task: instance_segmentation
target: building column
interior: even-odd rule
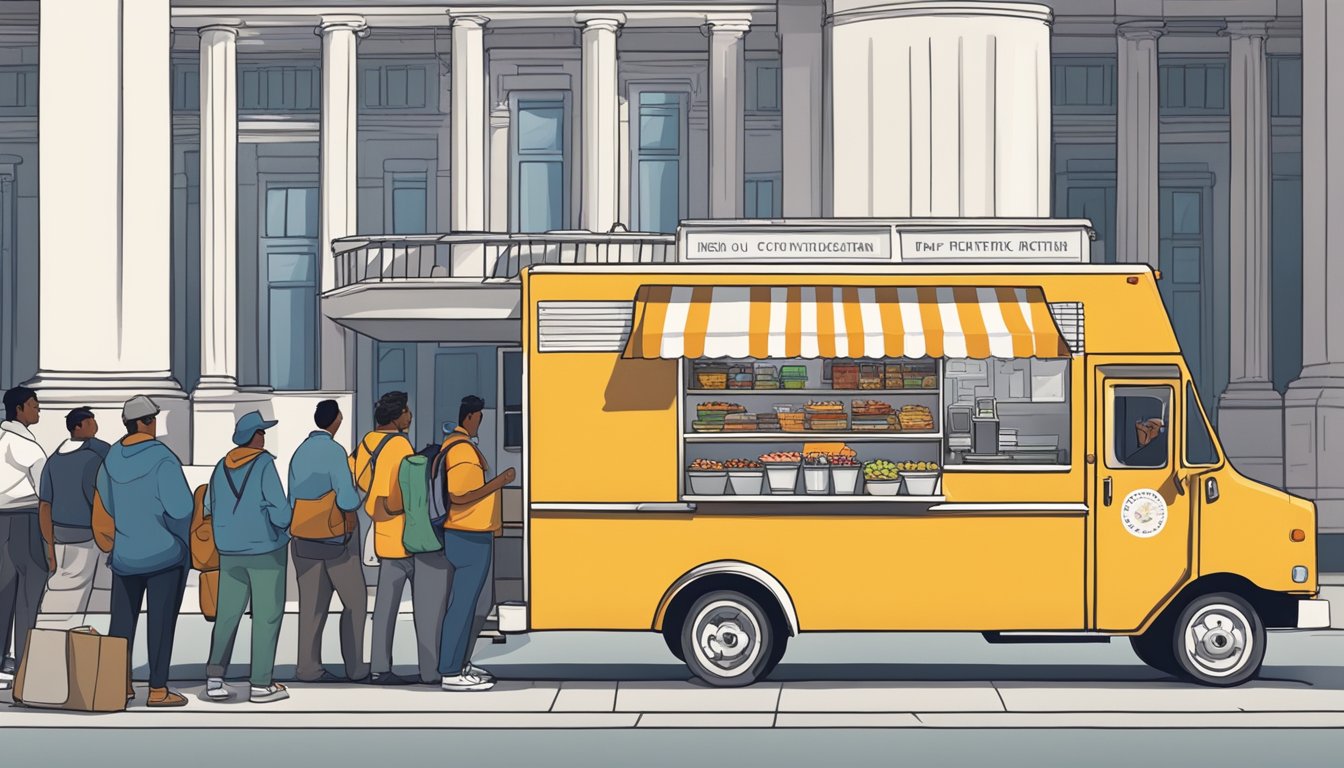
[[[1124,263],[1159,265],[1159,217],[1158,40],[1164,29],[1161,21],[1136,21],[1122,24],[1118,27],[1117,106],[1117,261]]]
[[[591,232],[607,232],[619,219],[619,95],[617,49],[617,33],[625,21],[625,14],[596,14],[580,13],[574,18],[582,27],[582,162],[583,166],[580,226]]]
[[[368,29],[361,16],[324,16],[318,29],[322,43],[320,137],[320,241],[321,287],[324,292],[335,288],[335,266],[331,254],[332,240],[357,233],[357,40]],[[319,386],[325,390],[347,390],[351,387],[354,356],[353,341],[348,331],[324,316],[321,321],[319,358],[320,362]]]
[[[1308,159],[1303,169],[1303,371],[1285,395],[1285,469],[1287,490],[1316,501],[1319,527],[1327,533],[1344,533],[1344,442],[1338,438],[1344,431],[1344,301],[1344,254],[1336,244],[1344,235],[1344,159],[1328,149],[1344,145],[1344,78],[1328,76],[1344,68],[1344,47],[1327,48],[1328,40],[1344,37],[1344,7],[1324,0],[1303,0],[1303,157]]]
[[[933,3],[868,0],[848,3],[828,18],[830,76],[827,105],[831,177],[822,186],[830,191],[832,215],[839,217],[1042,217],[1050,215],[1051,151],[1050,8],[1039,4],[982,2]]]
[[[452,18],[451,85],[453,104],[452,119],[452,216],[451,227],[453,231],[481,231],[485,230],[486,187],[485,167],[486,153],[486,74],[484,44],[484,30],[488,20],[478,16],[456,16]]]
[[[508,232],[510,227],[509,216],[509,145],[511,118],[508,102],[500,102],[491,110],[489,120],[490,173],[489,192],[489,229],[494,232]]]
[[[779,0],[777,7],[778,20],[777,27],[781,45],[783,112],[782,130],[783,174],[782,214],[786,217],[809,218],[822,216],[823,206],[822,166],[825,62],[823,29],[825,12],[825,0]]]
[[[1250,477],[1277,486],[1283,486],[1283,435],[1282,398],[1272,384],[1270,345],[1271,341],[1270,164],[1270,144],[1267,60],[1265,54],[1266,25],[1264,21],[1230,21],[1226,33],[1231,39],[1231,190],[1231,300],[1238,309],[1233,315],[1230,346],[1230,383],[1219,400],[1219,430],[1226,453],[1238,469]]]
[[[744,181],[745,37],[750,27],[750,16],[712,16],[707,18],[709,41],[709,212],[710,218],[741,218],[743,209]]]
[[[233,391],[237,389],[237,341],[236,318],[237,294],[237,98],[236,69],[237,27],[217,25],[200,29],[200,173],[201,349],[199,394],[211,390]]]
[[[132,4],[110,0],[53,0],[42,5],[39,36],[41,121],[39,127],[39,285],[20,286],[20,290],[40,292],[39,328],[25,331],[39,336],[39,372],[29,385],[36,389],[47,411],[35,431],[48,450],[66,436],[61,411],[79,405],[92,406],[109,434],[115,434],[123,401],[136,394],[148,394],[161,406],[160,436],[183,457],[190,448],[190,424],[185,395],[171,375],[171,197],[170,10],[168,0],[143,0]],[[96,66],[76,65],[94,54],[99,58]]]

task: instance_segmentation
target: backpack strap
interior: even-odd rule
[[[241,495],[246,489],[253,471],[260,457],[259,456],[249,463],[246,471],[244,474],[241,485],[235,485],[232,475],[226,466],[221,461],[221,467],[222,473],[230,489],[234,496],[233,509],[235,513],[241,500]]]
[[[398,432],[394,433],[385,433],[373,449],[371,451],[366,444],[366,438],[360,442],[355,451],[355,457],[357,457],[360,447],[369,453],[369,461],[362,472],[358,473],[355,479],[356,487],[367,472],[371,481],[376,475],[376,464],[378,456],[389,441],[398,436],[404,436],[403,433]]]
[[[436,458],[434,465],[431,469],[431,478],[444,467],[448,453],[454,446],[465,443],[472,448],[476,455],[479,463],[484,471],[488,471],[488,466],[483,455],[473,441],[468,437],[459,433],[453,433]],[[435,519],[443,520],[448,515],[451,501],[447,483],[447,472],[443,471],[440,480],[442,487],[442,496],[444,505],[443,516]]]

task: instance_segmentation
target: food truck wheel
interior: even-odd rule
[[[782,655],[777,646],[785,641],[768,612],[754,599],[736,591],[716,590],[699,597],[692,605],[681,627],[682,658],[694,674],[710,685],[721,687],[736,687],[749,685],[766,676]]]
[[[1258,674],[1266,650],[1266,632],[1260,617],[1248,602],[1235,594],[1223,592],[1199,596],[1184,607],[1175,623],[1174,651],[1181,675],[1191,681],[1210,686],[1229,687],[1244,683]]]

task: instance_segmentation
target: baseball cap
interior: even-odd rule
[[[122,410],[122,422],[135,421],[144,418],[156,416],[160,413],[160,408],[146,395],[137,395],[126,401]]]

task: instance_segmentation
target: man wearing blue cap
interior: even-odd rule
[[[235,446],[215,467],[204,502],[206,514],[211,517],[216,546],[220,554],[220,576],[218,605],[207,669],[207,696],[213,700],[226,700],[232,696],[224,682],[239,624],[250,599],[252,608],[250,702],[267,703],[289,698],[286,688],[273,680],[273,667],[284,608],[289,535],[292,512],[272,456],[264,450],[266,430],[278,424],[253,410],[238,420],[233,437]]]

